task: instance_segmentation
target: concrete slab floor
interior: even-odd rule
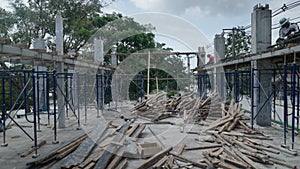
[[[38,132],[38,140],[45,140],[48,142],[37,151],[42,156],[48,153],[52,150],[70,139],[94,129],[96,125],[100,123],[102,124],[112,119],[114,125],[120,125],[124,123],[124,119],[119,118],[122,114],[125,117],[130,117],[129,107],[124,107],[122,108],[118,108],[118,111],[111,111],[105,110],[103,114],[100,118],[96,118],[96,110],[92,109],[88,109],[87,116],[87,124],[84,126],[84,110],[81,110],[81,126],[82,130],[77,130],[77,121],[74,115],[69,114],[69,118],[66,122],[66,128],[62,129],[58,129],[58,134],[57,138],[59,142],[58,144],[52,144],[53,138],[53,131],[51,127],[44,125],[40,126],[42,132]],[[203,134],[204,135],[187,134],[186,131],[203,131],[207,127],[196,124],[189,123],[189,124],[184,123],[183,118],[177,117],[179,118],[169,118],[162,121],[170,121],[174,123],[174,125],[164,124],[155,124],[147,125],[137,142],[137,143],[150,142],[157,142],[157,140],[150,131],[149,128],[154,132],[165,147],[172,146],[174,152],[183,143],[187,145],[187,147],[192,147],[207,144],[195,140],[207,138],[211,135]],[[32,154],[22,159],[19,154],[31,148],[33,142],[16,126],[11,127],[13,128],[7,130],[6,135],[8,146],[6,147],[0,147],[0,169],[26,169],[26,163],[34,161]],[[283,131],[274,127],[257,127],[267,135],[269,135],[274,139],[271,141],[259,140],[261,141],[270,143],[279,147],[283,142]],[[292,156],[281,153],[281,154],[275,156],[284,160],[291,164],[300,166],[300,156]],[[196,150],[194,151],[184,151],[183,154],[186,158],[196,161],[202,160],[202,150]],[[134,158],[129,160],[127,168],[132,169],[136,168],[143,163],[146,159]],[[33,129],[32,124],[28,123],[24,118],[16,119],[22,126],[29,126],[24,129],[33,136]],[[295,148],[300,154],[300,135],[296,136]],[[47,124],[47,115],[43,114],[41,117],[41,123]],[[291,132],[287,132],[288,145],[291,145]],[[266,168],[283,168],[282,166],[276,165],[266,166]],[[134,122],[149,122],[139,118]],[[2,143],[3,137],[2,133],[0,133],[0,143]],[[114,131],[114,128],[110,128],[108,133]],[[184,125],[184,132],[180,132],[182,129]],[[53,119],[51,119],[51,124],[53,124]]]

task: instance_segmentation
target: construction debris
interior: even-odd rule
[[[217,95],[213,94],[208,97],[201,99],[199,98],[193,99],[191,94],[166,99],[163,93],[159,93],[138,105],[133,108],[132,111],[145,119],[151,118],[153,122],[142,122],[136,121],[136,118],[129,119],[123,124],[119,126],[112,125],[110,120],[101,130],[95,130],[89,134],[93,133],[97,135],[92,139],[85,134],[71,140],[67,143],[51,152],[45,156],[33,162],[26,164],[31,168],[77,168],[91,169],[95,168],[112,169],[116,168],[123,169],[128,166],[128,162],[134,159],[141,159],[142,163],[137,168],[143,169],[150,168],[205,168],[209,167],[214,168],[225,168],[229,169],[242,168],[251,168],[256,169],[265,168],[266,165],[277,165],[289,168],[296,168],[282,159],[278,158],[277,155],[283,153],[290,155],[297,155],[297,152],[292,151],[266,143],[260,140],[272,140],[272,137],[266,135],[262,132],[248,127],[247,122],[248,119],[240,105],[231,100],[230,104],[224,104],[220,102],[213,103]],[[204,130],[198,131],[186,131],[186,134],[195,134],[201,136],[208,136],[208,139],[197,139],[201,145],[197,146],[186,143],[179,145],[176,152],[172,151],[174,147],[164,144],[155,132],[148,126],[151,135],[155,138],[157,142],[139,142],[139,137],[142,133],[147,125],[174,125],[174,123],[167,121],[158,121],[162,117],[174,117],[174,111],[177,117],[181,112],[186,122],[205,122],[204,120],[209,117],[204,124]],[[184,154],[191,151],[200,151],[202,155],[197,160],[188,158]],[[213,107],[219,109],[218,114],[210,110]],[[109,127],[113,127],[113,131],[105,135]],[[109,140],[113,135],[113,139]]]
[[[183,118],[184,118],[186,122],[199,122],[205,120],[209,113],[212,108],[210,107],[219,107],[221,106],[220,102],[216,104],[211,105],[212,101],[217,95],[216,92],[212,94],[204,100],[200,98],[193,98],[194,93],[189,93],[182,96],[177,96],[167,99],[166,94],[162,92],[155,95],[146,100],[132,108],[132,112],[140,116],[148,118],[152,121],[156,121],[164,119],[170,117],[175,117],[179,114],[183,114]]]

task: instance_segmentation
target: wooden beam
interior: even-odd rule
[[[172,150],[172,147],[169,147],[156,154],[150,158],[148,160],[138,167],[136,168],[139,169],[144,169],[148,168],[152,166],[156,163],[168,153]]]

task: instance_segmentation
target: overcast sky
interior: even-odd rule
[[[283,6],[283,4],[289,4],[296,1],[296,0],[226,0],[143,0],[116,0],[111,4],[103,9],[106,13],[117,12],[122,13],[123,15],[135,18],[136,21],[145,24],[151,23],[156,29],[155,33],[158,41],[165,42],[176,51],[197,51],[197,46],[205,46],[208,52],[212,52],[214,50],[210,47],[212,44],[214,35],[222,33],[222,29],[231,28],[238,26],[245,26],[250,24],[252,10],[254,5],[259,4],[269,4],[271,10],[275,10]],[[273,24],[277,23],[283,17],[294,18],[300,16],[300,6],[298,7],[287,11],[277,16],[272,19]],[[273,29],[273,41],[278,37],[278,29]],[[0,7],[7,7],[8,3],[7,0],[1,0]],[[300,21],[299,19],[295,21]]]
[[[125,15],[134,17],[137,20],[142,23],[147,23],[150,21],[149,17],[145,17],[150,11],[150,16],[153,16],[153,11],[158,15],[160,14],[164,16],[167,15],[174,20],[175,15],[179,21],[180,19],[182,24],[184,21],[186,25],[178,25],[176,21],[174,24],[168,22],[164,19],[157,19],[154,25],[157,28],[165,27],[168,31],[171,38],[173,35],[174,29],[181,29],[181,35],[175,35],[180,37],[184,37],[186,39],[182,41],[195,39],[198,43],[197,38],[202,35],[195,35],[195,30],[190,32],[190,29],[195,28],[206,37],[205,41],[210,44],[213,42],[213,38],[216,34],[220,34],[224,28],[232,28],[238,26],[245,26],[251,24],[251,13],[255,5],[259,3],[262,4],[269,4],[271,10],[276,10],[285,4],[289,4],[297,0],[284,0],[282,1],[276,0],[202,0],[116,0],[113,4],[104,9],[105,12],[110,12],[114,11],[119,12]],[[299,7],[289,10],[273,18],[273,24],[277,23],[283,17],[294,18],[300,16]],[[197,46],[205,46],[208,44],[189,44],[189,41],[187,45],[192,49],[189,50],[197,50]],[[278,29],[273,29],[273,39],[277,39]],[[185,50],[184,47],[178,47],[178,50]],[[158,30],[156,31],[159,33],[162,31]],[[142,15],[143,17],[135,17]],[[295,21],[300,21],[299,19]],[[187,29],[187,27],[191,28]]]

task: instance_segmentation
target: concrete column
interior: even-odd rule
[[[63,19],[59,11],[56,16],[55,28],[56,38],[56,51],[58,55],[63,55]]]
[[[39,77],[38,83],[39,85],[39,103],[40,109],[44,109],[46,105],[46,86],[46,78],[45,80],[40,72]],[[33,43],[33,47],[34,49],[45,50],[46,52],[46,47],[45,40],[44,40],[40,38],[35,38]],[[47,70],[45,66],[42,66],[36,65],[34,66],[36,71],[43,72]],[[36,90],[37,90],[37,86],[36,86]],[[36,85],[37,85],[37,83],[35,83]],[[36,98],[38,97],[36,96],[35,96]]]
[[[204,66],[205,62],[206,53],[204,47],[198,47],[197,63],[197,67],[201,67]]]
[[[116,46],[113,46],[112,49],[111,62],[112,67],[117,67],[117,61],[116,50]]]
[[[251,15],[252,37],[251,47],[252,51],[252,53],[255,53],[263,51],[267,49],[267,47],[271,45],[271,36],[272,32],[271,31],[272,19],[271,15],[272,13],[270,9],[269,10],[269,5],[266,4],[265,6],[259,5],[254,6],[253,11]]]
[[[227,88],[224,70],[223,67],[219,67],[217,68],[216,69],[216,91],[218,92],[221,99],[226,99]],[[225,39],[223,35],[217,34],[216,33],[214,40],[214,50],[215,62],[217,62],[220,60],[225,58]]]
[[[58,127],[61,128],[65,128],[65,109],[64,104],[65,106],[64,93],[64,88],[65,90],[64,83],[64,76],[60,75],[59,74],[57,81],[57,85],[59,86],[61,90],[57,89],[57,98],[59,118],[58,123]],[[58,55],[62,56],[63,54],[63,19],[60,13],[59,12],[56,16],[56,22],[55,26],[56,32],[55,30],[56,36],[56,51]],[[64,73],[64,63],[62,62],[58,62],[57,64],[56,62],[56,67],[57,73]]]
[[[104,59],[103,48],[103,41],[100,37],[100,39],[94,39],[94,59],[95,61],[101,63],[99,64],[103,64]]]
[[[270,62],[263,60],[252,61],[251,67],[260,70],[255,72],[255,78],[253,87],[260,87],[258,88],[254,88],[254,103],[255,107],[254,108],[254,117],[258,112],[259,114],[255,120],[257,125],[264,126],[271,126],[271,111],[272,99],[267,100],[267,99],[271,92],[272,88],[271,81],[272,83],[272,72],[262,69],[268,69],[272,68],[272,64]],[[252,53],[255,53],[263,51],[267,49],[267,47],[271,45],[271,24],[272,26],[271,19],[271,10],[269,9],[269,5],[261,6],[263,5],[256,5],[253,10],[251,17],[252,33]],[[266,104],[263,106],[264,102]],[[258,111],[261,109],[260,113]]]

